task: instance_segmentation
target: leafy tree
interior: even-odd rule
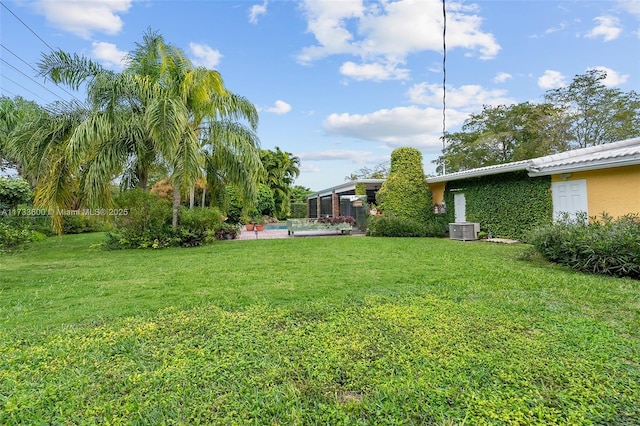
[[[422,155],[418,149],[405,147],[395,149],[391,155],[390,171],[387,179],[382,185],[376,196],[376,200],[384,215],[394,216],[400,219],[407,219],[425,223],[431,211],[431,193],[426,183],[422,162]]]
[[[290,188],[291,194],[291,201],[297,203],[306,203],[307,196],[313,193],[313,192],[310,188],[299,185],[295,185]]]
[[[271,189],[275,203],[275,214],[280,218],[284,218],[288,216],[290,211],[291,186],[300,173],[299,167],[300,163],[300,159],[288,152],[282,151],[279,147],[275,147],[275,151],[269,150],[261,150],[261,158],[265,173],[263,182]]]
[[[11,133],[7,141],[7,150],[20,166],[22,176],[35,183],[35,205],[52,211],[52,226],[55,232],[62,233],[63,225],[63,217],[59,212],[63,209],[78,208],[78,189],[81,182],[79,171],[82,166],[82,160],[69,154],[74,151],[73,136],[77,128],[87,117],[89,112],[77,102],[58,102],[47,107],[46,112],[18,125]]]
[[[4,170],[15,167],[20,175],[23,175],[22,164],[19,158],[9,153],[10,135],[20,124],[35,120],[37,117],[46,113],[39,105],[32,101],[28,101],[18,96],[11,99],[4,96],[0,98],[0,170]]]
[[[345,180],[350,181],[361,179],[384,179],[388,176],[390,167],[389,162],[382,162],[370,168],[366,166],[347,176],[346,175]]]
[[[615,88],[608,88],[603,84],[608,74],[604,70],[592,69],[581,75],[577,75],[568,86],[548,91],[545,95],[545,100],[563,109],[562,122],[566,129],[567,141],[571,148],[582,148],[621,140],[640,135],[640,95],[633,91],[625,93]]]
[[[533,158],[565,150],[568,146],[564,143],[563,133],[556,130],[561,110],[549,104],[532,104],[528,102],[509,106],[484,106],[481,113],[471,115],[464,123],[461,132],[447,134],[447,145],[442,156],[436,161],[439,166],[437,171],[441,171],[443,156],[446,163],[447,171],[452,172],[505,163]]]
[[[546,103],[538,104],[527,103],[505,106],[484,106],[481,113],[471,115],[463,125],[461,131],[446,135],[447,145],[442,156],[435,161],[440,173],[445,160],[447,172],[452,172],[534,158],[563,151],[617,141],[640,135],[640,97],[635,91],[624,93],[617,89],[607,88],[603,83],[607,72],[599,70],[590,70],[586,74],[577,76],[569,86],[549,91],[545,95]]]

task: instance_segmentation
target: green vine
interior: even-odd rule
[[[466,206],[466,220],[470,222],[479,222],[482,230],[496,237],[514,238],[524,242],[532,229],[538,226],[552,224],[553,210],[551,192],[551,182],[549,177],[529,178],[525,172],[515,172],[504,174],[481,177],[447,183],[445,194],[445,202],[448,207],[446,216],[449,222],[454,222],[454,194],[462,192],[465,196]]]

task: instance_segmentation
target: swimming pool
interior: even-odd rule
[[[264,229],[267,230],[285,230],[288,228],[287,227],[286,223],[269,223],[264,225]]]

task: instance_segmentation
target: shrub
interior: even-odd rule
[[[171,204],[158,196],[142,190],[137,189],[125,191],[116,198],[117,206],[128,214],[115,217],[114,231],[107,233],[107,240],[103,247],[110,249],[135,248],[160,248],[172,246],[192,247],[212,242],[215,238],[215,233],[222,228],[222,215],[218,208],[204,208],[198,207],[191,209],[181,207],[179,228],[174,231],[171,226]]]
[[[215,233],[223,229],[222,216],[221,212],[216,208],[195,208],[191,209],[181,208],[180,219],[180,225],[175,237],[177,239],[176,244],[185,247],[190,247],[197,246],[211,242],[215,237]]]
[[[337,216],[335,217],[321,217],[317,219],[317,222],[320,223],[334,224],[347,223],[353,226],[356,222],[355,218],[351,216]]]
[[[625,276],[640,279],[640,218],[637,214],[623,216],[615,220],[607,214],[603,214],[601,220],[593,219],[588,223],[583,216],[570,221],[566,215],[555,224],[539,228],[533,232],[530,238],[531,243],[541,255],[550,261],[565,265],[577,270],[593,273],[618,276]]]
[[[424,221],[387,215],[380,216],[370,216],[368,222],[367,235],[377,237],[443,237],[446,235],[448,224],[442,217],[435,217],[428,221]]]
[[[159,248],[172,245],[172,237],[171,222],[172,212],[170,202],[150,193],[140,189],[135,189],[122,192],[115,199],[118,208],[128,213],[114,217],[114,231],[107,233],[107,241],[104,246],[108,249],[131,248]]]
[[[257,201],[256,206],[257,214],[263,216],[275,216],[275,203],[272,191],[267,185],[263,184],[259,184],[258,188]]]
[[[290,206],[290,218],[306,218],[307,212],[307,203],[292,202]]]
[[[78,215],[68,215],[63,217],[63,234],[77,234],[91,232],[97,232],[105,230],[106,226],[102,219],[94,216]]]
[[[0,253],[2,253],[15,250],[21,247],[28,242],[45,238],[43,234],[32,230],[25,226],[20,226],[20,223],[16,222],[17,226],[15,224],[4,222],[0,222]]]
[[[20,177],[4,177],[0,176],[0,210],[8,210],[14,208],[18,205],[33,202],[33,194],[29,183]]]
[[[416,148],[398,148],[391,153],[391,165],[388,178],[382,185],[376,196],[377,203],[383,214],[421,222],[428,220],[432,214],[432,197],[431,192],[427,186],[422,164],[422,154]]]

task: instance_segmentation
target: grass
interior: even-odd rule
[[[221,242],[202,248],[105,252],[90,246],[102,240],[99,234],[46,239],[21,252],[0,257],[0,424],[443,424],[640,424],[640,281],[585,275],[522,256],[527,247],[431,239],[392,239],[345,237]]]

